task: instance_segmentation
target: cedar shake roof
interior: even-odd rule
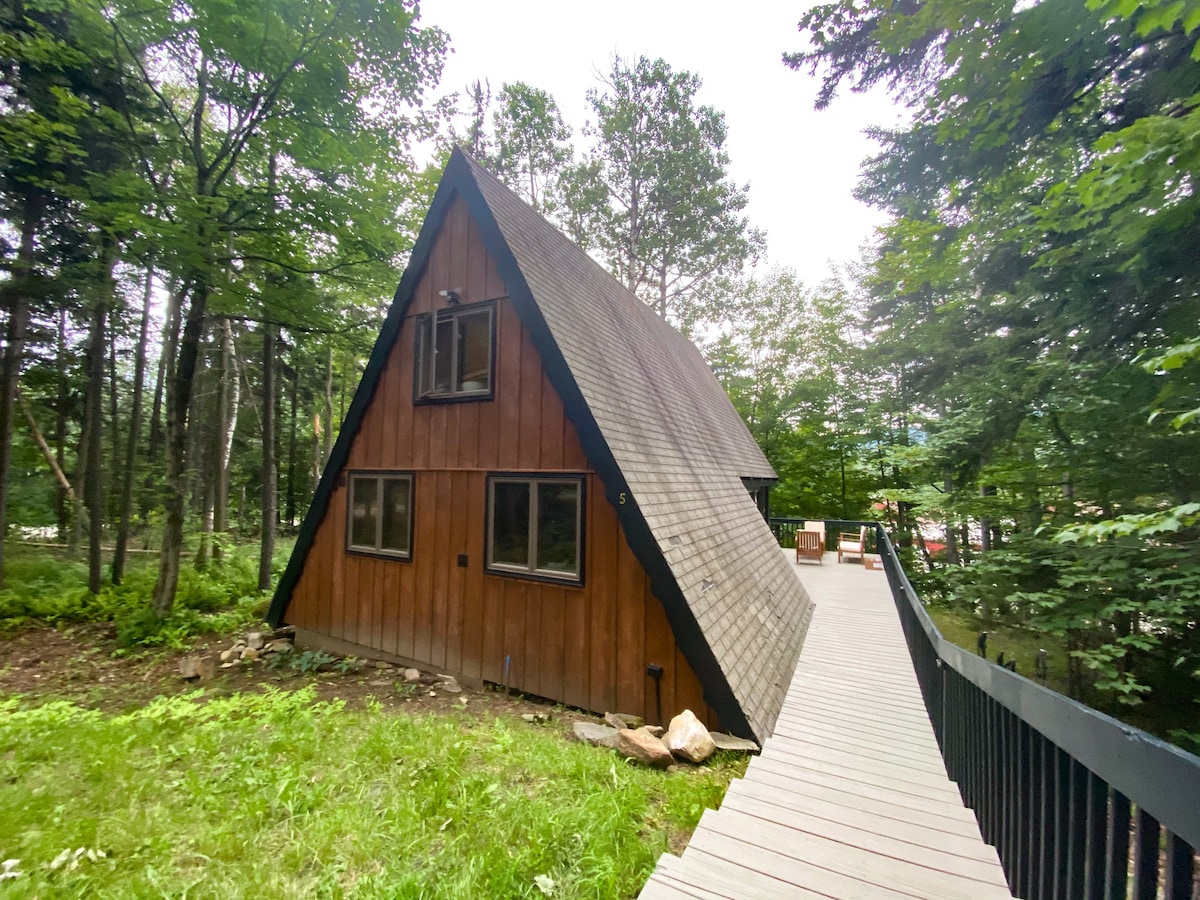
[[[498,180],[456,149],[452,154],[384,328],[272,606],[271,621],[280,622],[305,553],[332,491],[332,482],[348,449],[391,345],[444,213],[455,195],[464,199],[543,361],[548,378],[560,395],[631,544],[669,618],[677,643],[704,686],[706,697],[728,729],[761,740],[771,735],[811,617],[811,603],[741,479],[774,480],[776,476],[697,348]]]

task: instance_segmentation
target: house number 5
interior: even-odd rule
[[[627,495],[624,491],[619,494],[619,505],[625,505],[627,501]]]

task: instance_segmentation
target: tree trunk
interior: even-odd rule
[[[189,442],[188,451],[191,497],[191,504],[201,509],[201,524],[198,545],[193,564],[198,571],[206,570],[210,557],[213,529],[214,482],[216,467],[216,445],[218,428],[213,427],[214,409],[209,402],[214,392],[211,386],[219,376],[211,359],[206,359],[207,353],[203,353],[198,361],[189,419]]]
[[[162,426],[162,406],[168,383],[173,376],[175,369],[181,325],[181,302],[187,291],[186,283],[181,283],[169,290],[166,313],[162,336],[162,346],[158,362],[146,457],[147,467],[139,509],[143,525],[148,524],[151,501],[160,487],[158,464],[164,437],[164,430]]]
[[[4,542],[7,526],[7,506],[16,393],[19,382],[21,363],[30,315],[29,290],[33,269],[34,240],[40,217],[40,201],[33,197],[25,197],[17,260],[12,275],[11,305],[8,311],[8,323],[2,367],[0,371],[0,589],[4,588]]]
[[[945,561],[948,566],[956,566],[960,563],[956,525],[951,513],[947,510],[945,522],[944,537],[946,546],[945,551]],[[947,475],[944,479],[943,489],[948,503],[953,496],[954,488],[953,479]]]
[[[123,579],[133,508],[133,492],[142,414],[142,392],[145,376],[145,362],[154,280],[153,267],[147,268],[138,341],[135,357],[135,366],[130,415],[129,437],[126,448],[119,514],[119,521],[112,567],[111,577],[113,585],[120,585]]]
[[[218,385],[218,439],[214,473],[213,529],[219,536],[213,547],[213,559],[219,561],[223,555],[220,538],[228,529],[229,477],[229,468],[240,394],[240,384],[232,340],[232,325],[228,318],[222,318],[219,324],[220,338],[220,379]]]
[[[116,343],[119,326],[119,317],[116,307],[117,296],[114,283],[108,294],[109,307],[108,312],[109,317],[107,338],[108,410],[109,430],[111,434],[111,456],[107,478],[107,483],[114,486],[122,482],[121,471],[122,457],[119,432],[119,392],[116,359]],[[111,521],[118,512],[114,504],[115,498],[109,495],[105,497],[106,509],[106,520]]]
[[[333,418],[333,350],[331,346],[327,352],[327,358],[325,382],[324,409],[324,432],[322,436],[322,465],[318,469],[323,468],[330,458],[332,446]],[[319,470],[316,477],[320,477]]]
[[[263,324],[263,367],[262,386],[263,396],[262,419],[262,451],[263,457],[261,481],[261,539],[258,582],[258,590],[267,590],[270,586],[276,527],[276,490],[277,484],[275,446],[275,328],[269,321]]]
[[[294,527],[296,510],[296,495],[295,490],[297,455],[297,441],[298,419],[297,415],[299,368],[293,364],[290,385],[289,434],[287,472],[287,487],[284,519],[289,530]]]
[[[167,392],[166,455],[166,489],[164,527],[158,574],[152,598],[152,609],[161,618],[171,613],[177,589],[186,505],[187,442],[188,434],[187,414],[190,403],[206,306],[210,290],[207,277],[198,273],[185,284],[192,297],[179,345],[177,367],[172,374],[170,387]]]
[[[102,532],[105,515],[103,458],[104,384],[107,345],[105,332],[108,315],[108,305],[113,295],[113,274],[116,261],[115,246],[107,241],[102,249],[104,278],[101,294],[92,311],[87,361],[88,379],[85,408],[85,429],[88,434],[86,461],[84,466],[85,502],[88,514],[88,590],[97,595],[102,587]]]
[[[65,306],[59,309],[56,343],[56,370],[57,390],[55,430],[55,461],[59,472],[65,472],[66,435],[67,427],[67,410],[69,399],[69,386],[66,367],[66,338],[67,312]],[[75,496],[70,484],[67,480],[64,487],[61,482],[56,492],[56,510],[59,542],[67,543],[74,497]]]

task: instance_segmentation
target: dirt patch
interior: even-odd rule
[[[85,707],[116,713],[146,704],[157,697],[191,692],[200,686],[216,694],[263,690],[267,686],[290,691],[313,684],[322,700],[341,700],[353,708],[377,702],[382,708],[412,713],[453,711],[476,716],[550,714],[556,724],[569,730],[574,719],[593,719],[586,713],[560,707],[549,701],[488,689],[477,692],[463,686],[460,694],[447,692],[434,685],[408,684],[400,667],[379,668],[371,661],[342,673],[335,664],[311,675],[299,674],[284,663],[273,668],[261,660],[221,670],[200,682],[187,682],[180,677],[179,660],[195,654],[216,656],[233,643],[231,638],[215,635],[199,640],[184,652],[153,652],[121,656],[111,626],[84,625],[59,629],[37,626],[0,636],[0,693],[42,699],[63,698]]]

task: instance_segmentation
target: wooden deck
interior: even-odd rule
[[[774,733],[742,779],[733,781],[719,811],[706,810],[682,857],[663,854],[640,896],[646,900],[674,898],[965,898],[1011,898],[995,849],[984,843],[972,812],[963,806],[957,787],[948,778],[925,710],[884,572],[865,569],[858,560],[837,565],[835,553],[826,553],[823,565],[803,561],[794,567],[817,607],[792,684]]]

